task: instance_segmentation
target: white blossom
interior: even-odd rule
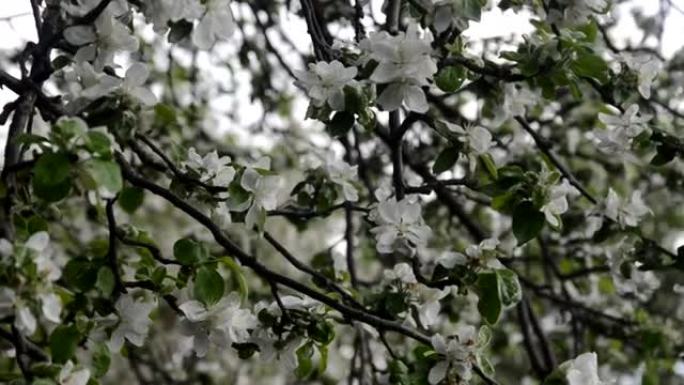
[[[544,165],[539,177],[539,182],[545,194],[545,200],[541,210],[544,214],[547,222],[551,225],[557,228],[561,225],[560,216],[568,210],[569,206],[567,198],[579,195],[579,191],[572,185],[567,178],[563,178],[561,183],[556,183],[560,176],[557,172],[551,171]]]
[[[333,157],[329,157],[326,163],[325,169],[331,181],[339,186],[346,201],[352,202],[356,202],[359,198],[358,192],[353,183],[357,178],[358,166],[352,166],[341,160],[337,160]]]
[[[77,52],[74,58],[77,63],[86,61],[93,62],[93,66],[96,71],[101,72],[105,66],[112,66],[114,63],[114,58],[117,53],[138,51],[139,43],[124,24],[114,17],[101,17],[95,21],[94,26],[86,25],[80,25],[68,27],[64,32],[65,39],[70,43],[76,46],[80,47]]]
[[[392,270],[384,270],[384,276],[385,280],[390,281],[398,281],[404,284],[416,284],[417,282],[416,278],[414,274],[413,270],[409,264],[405,263],[397,263]]]
[[[658,60],[647,55],[641,55],[623,54],[623,59],[629,68],[638,73],[638,90],[642,97],[650,100],[652,84],[660,71],[661,65]]]
[[[240,308],[240,299],[238,294],[233,292],[212,306],[208,307],[196,300],[192,300],[184,303],[179,306],[187,318],[183,325],[184,333],[193,337],[193,347],[197,355],[201,357],[207,353],[210,343],[224,349],[230,347],[232,343],[238,343],[245,342],[249,337],[249,329],[254,329],[257,319],[249,310]]]
[[[0,289],[0,317],[14,316],[14,325],[23,335],[30,336],[37,330],[37,321],[31,310],[23,300],[17,297],[15,291],[9,288],[4,287]]]
[[[235,169],[229,165],[231,162],[231,158],[226,156],[219,157],[218,152],[215,150],[207,154],[203,157],[197,153],[196,149],[191,147],[188,151],[187,155],[187,159],[183,164],[186,169],[189,168],[200,174],[200,181],[207,183],[210,182],[215,186],[227,187],[233,180],[236,173]]]
[[[395,198],[390,199],[379,203],[372,214],[377,225],[370,231],[375,235],[377,250],[382,253],[390,253],[395,250],[406,248],[411,250],[425,246],[431,234],[431,228],[425,224],[421,215],[421,207],[419,202],[411,202],[407,197],[397,202]]]
[[[470,326],[460,326],[454,338],[445,339],[441,334],[435,334],[431,339],[434,350],[442,356],[440,361],[435,364],[431,369],[428,375],[428,380],[431,385],[437,384],[446,378],[451,373],[458,376],[461,380],[468,382],[472,376],[472,364],[473,364],[476,345],[476,331],[474,327]]]
[[[133,63],[126,72],[125,77],[122,83],[122,90],[125,95],[128,95],[135,99],[145,106],[151,106],[157,103],[156,97],[145,84],[145,83],[149,76],[149,70],[145,64],[139,63]]]
[[[491,148],[495,145],[492,135],[486,128],[476,125],[467,125],[464,127],[458,125],[447,123],[449,130],[459,135],[459,140],[466,144],[470,152],[478,156],[488,153]]]
[[[429,107],[424,93],[421,87],[429,85],[428,80],[438,71],[435,61],[431,56],[433,35],[428,31],[420,32],[417,24],[411,22],[405,32],[400,32],[394,36],[384,31],[372,34],[359,45],[366,53],[366,59],[375,60],[378,64],[371,76],[370,81],[380,84],[388,84],[377,100],[378,104],[386,110],[393,111],[404,105],[407,109],[421,113],[425,113]]]
[[[90,371],[86,368],[81,368],[74,371],[75,367],[72,361],[68,361],[61,369],[58,377],[59,385],[86,385],[90,378]]]
[[[199,49],[208,50],[218,41],[227,39],[231,37],[235,30],[235,21],[230,6],[230,0],[208,0],[205,4],[205,12],[193,30],[192,37],[193,42]]]
[[[635,104],[631,104],[621,116],[617,116],[603,113],[599,113],[599,120],[606,125],[607,130],[597,131],[595,134],[599,141],[599,149],[610,154],[621,154],[628,150],[633,139],[648,129],[646,123],[652,118],[648,116],[638,116],[639,107]]]
[[[83,62],[74,64],[72,69],[64,73],[64,78],[67,82],[67,99],[68,103],[66,107],[68,111],[75,113],[79,111],[93,101],[108,95],[121,87],[122,83],[121,79],[100,72],[96,72],[92,65],[88,62]]]
[[[115,306],[116,311],[119,316],[119,323],[112,333],[109,346],[112,351],[119,351],[123,345],[125,339],[134,345],[139,347],[142,346],[147,335],[149,327],[152,321],[149,317],[150,313],[156,306],[154,302],[137,301],[130,295],[122,295],[117,301]]]
[[[598,374],[597,356],[595,352],[590,353],[584,353],[572,360],[561,365],[561,368],[565,371],[565,375],[568,385],[606,385],[607,383],[600,380]]]
[[[427,327],[437,324],[439,312],[441,311],[441,305],[439,301],[448,295],[450,291],[450,288],[438,289],[428,287],[424,285],[418,285],[417,289],[418,307],[418,313],[420,322],[422,326]]]
[[[640,191],[634,191],[629,201],[624,201],[611,187],[604,202],[604,211],[606,216],[620,224],[621,227],[635,227],[644,217],[652,212],[644,202]]]
[[[165,32],[168,28],[169,21],[173,22],[177,22],[181,20],[193,21],[199,19],[203,14],[205,9],[199,0],[148,0],[145,5],[144,9],[144,13],[147,19],[153,23],[155,32]]]
[[[37,327],[37,321],[34,315],[31,310],[25,302],[21,300],[17,300],[15,303],[15,316],[14,325],[21,334],[28,336],[32,335],[36,331]]]
[[[325,62],[310,63],[308,71],[294,71],[298,79],[297,84],[305,89],[313,104],[318,107],[322,106],[327,102],[332,109],[342,112],[345,108],[345,101],[344,86],[357,87],[358,85],[354,79],[358,71],[356,67],[346,67],[340,62],[336,60],[329,63]]]
[[[62,275],[61,267],[57,264],[53,258],[53,253],[49,246],[50,240],[49,234],[44,231],[39,231],[31,235],[24,245],[26,249],[30,250],[39,274],[48,281],[52,282],[58,280]]]
[[[659,278],[655,275],[653,271],[645,271],[640,269],[640,263],[630,260],[629,257],[634,254],[635,250],[633,244],[627,241],[626,236],[617,243],[611,247],[606,247],[605,251],[608,261],[614,286],[617,292],[622,295],[631,295],[642,301],[647,301],[655,291],[659,288],[661,283]]]
[[[240,183],[242,188],[251,193],[250,199],[241,206],[249,208],[245,218],[245,223],[248,229],[252,229],[256,223],[261,229],[265,221],[266,211],[275,209],[278,203],[277,199],[281,184],[280,176],[270,175],[270,159],[265,156],[252,165],[245,168]],[[236,211],[241,211],[237,207]]]
[[[38,295],[41,305],[41,309],[43,314],[46,319],[54,323],[60,323],[61,321],[60,315],[62,309],[62,305],[60,297],[54,293],[43,293]]]
[[[449,252],[437,259],[437,263],[448,269],[450,269],[458,265],[464,265],[471,264],[488,268],[498,269],[504,267],[497,258],[496,248],[500,242],[495,238],[488,238],[476,245],[470,245],[466,247],[464,254],[457,252]]]

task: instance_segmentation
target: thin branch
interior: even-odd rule
[[[114,275],[115,289],[114,293],[115,299],[122,293],[126,293],[126,289],[121,277],[118,265],[117,244],[117,228],[113,205],[116,201],[116,198],[112,199],[108,199],[106,205],[106,214],[109,231],[109,242],[107,254],[107,260],[109,267]]]

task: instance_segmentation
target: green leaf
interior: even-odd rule
[[[177,118],[176,113],[173,107],[163,103],[159,103],[154,106],[155,118],[156,123],[163,127],[171,125],[177,123]]]
[[[513,231],[519,245],[521,245],[536,237],[541,231],[545,222],[545,215],[536,209],[532,202],[528,201],[524,201],[519,203],[514,210],[512,223]]]
[[[674,147],[670,146],[663,145],[659,145],[657,148],[657,153],[652,159],[650,163],[655,166],[662,166],[667,164],[673,160],[677,154],[677,152]]]
[[[517,275],[512,271],[508,269],[497,269],[496,273],[499,281],[500,297],[502,305],[506,308],[514,307],[522,298],[522,290]]]
[[[609,68],[605,61],[598,55],[591,53],[584,53],[579,55],[577,59],[571,64],[571,68],[576,75],[580,77],[591,77],[603,83],[607,82],[609,79],[608,74]]]
[[[441,152],[438,156],[433,165],[432,169],[434,174],[438,175],[452,168],[457,161],[459,156],[459,149],[455,147],[448,147]]]
[[[225,284],[223,278],[215,269],[205,266],[198,270],[194,283],[194,297],[207,306],[210,306],[216,303],[223,297],[225,290]]]
[[[457,90],[461,85],[465,79],[465,75],[464,71],[461,67],[451,66],[447,66],[442,69],[438,74],[435,80],[437,85],[442,91],[447,92],[453,92]]]
[[[61,200],[67,196],[71,187],[70,177],[71,171],[71,164],[67,155],[63,153],[44,153],[38,160],[34,166],[32,183],[35,195],[49,202],[56,202]]]
[[[345,98],[345,110],[351,113],[356,113],[358,114],[364,111],[367,106],[368,102],[368,98],[361,92],[355,87],[345,86],[343,90]]]
[[[109,155],[111,152],[111,142],[108,136],[102,132],[96,131],[89,131],[86,136],[85,141],[85,146],[90,152],[100,156]]]
[[[93,288],[97,282],[98,268],[90,261],[84,258],[75,258],[68,261],[63,271],[63,277],[65,282],[73,289],[83,292],[87,291]]]
[[[296,354],[298,362],[298,366],[295,371],[296,376],[300,379],[302,379],[309,376],[313,370],[313,365],[312,361],[313,351],[312,343],[308,342],[300,347],[296,350]]]
[[[115,285],[115,278],[113,272],[108,266],[104,266],[99,269],[97,277],[96,286],[102,293],[105,296],[109,296],[113,292]]]
[[[134,213],[142,204],[144,200],[144,190],[136,187],[125,187],[121,192],[119,196],[118,202],[121,208],[125,211],[130,214]]]
[[[90,159],[83,164],[84,169],[100,191],[110,195],[113,195],[119,192],[123,187],[123,181],[121,171],[119,165],[112,161],[97,159]]]
[[[228,257],[223,257],[221,260],[223,263],[229,270],[231,274],[231,282],[237,283],[237,289],[240,294],[241,299],[241,303],[245,304],[248,298],[249,290],[246,279],[239,264],[235,262],[232,258]]]
[[[329,323],[323,320],[319,321],[313,321],[308,325],[307,329],[307,333],[310,338],[315,341],[323,345],[327,345],[332,342],[335,336],[335,332],[333,326]]]
[[[200,244],[188,238],[184,238],[175,242],[173,249],[174,256],[176,260],[185,265],[192,265],[198,262],[201,258],[202,252]]]
[[[318,366],[318,373],[321,374],[325,373],[326,369],[327,369],[328,359],[328,347],[325,345],[320,345],[318,346],[317,346],[320,356],[320,358]]]
[[[77,346],[81,336],[75,325],[59,325],[52,333],[49,338],[49,343],[52,360],[56,363],[64,363],[73,357]]]
[[[498,179],[498,170],[491,154],[487,153],[483,154],[479,157],[479,158],[485,167],[485,168],[493,179]]]
[[[110,352],[106,344],[100,342],[95,349],[92,358],[92,366],[94,370],[93,375],[95,378],[99,378],[103,376],[108,372],[110,365],[111,361],[111,357]]]
[[[331,135],[336,136],[341,136],[347,133],[353,126],[355,122],[355,118],[353,114],[345,111],[338,111],[333,117],[328,126]]]
[[[494,272],[487,272],[479,274],[477,283],[478,295],[479,293],[478,309],[481,315],[486,322],[493,325],[497,323],[499,319],[503,309],[500,297],[499,282],[498,275]]]

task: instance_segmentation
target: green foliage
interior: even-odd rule
[[[81,335],[75,325],[59,325],[52,333],[49,338],[49,343],[52,360],[57,363],[64,363],[70,359],[71,359],[75,352],[81,338]]]
[[[545,216],[536,208],[532,202],[528,201],[523,201],[516,206],[513,212],[513,219],[512,228],[519,245],[522,245],[526,243],[530,240],[538,236],[544,226],[545,220]]]
[[[516,274],[510,270],[506,269],[498,269],[491,271],[483,272],[479,274],[476,286],[479,295],[478,310],[485,321],[490,324],[496,324],[499,320],[504,309],[514,306],[522,299],[522,290]]]
[[[223,297],[225,290],[225,284],[222,276],[213,268],[207,266],[203,266],[198,271],[194,283],[194,294],[196,298],[207,306],[210,306],[216,303]]]
[[[49,152],[42,155],[36,163],[33,169],[34,176],[32,180],[33,188],[34,193],[40,198],[48,202],[56,202],[65,198],[69,193],[71,189],[71,182],[70,177],[72,166],[68,156],[60,152],[57,153]]]

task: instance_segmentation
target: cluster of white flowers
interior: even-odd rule
[[[358,166],[352,166],[345,162],[334,158],[335,157],[328,157],[325,167],[328,177],[332,182],[339,186],[346,201],[355,202],[359,199],[358,191],[354,184],[357,179],[358,170]]]
[[[376,100],[380,106],[386,110],[393,111],[404,105],[407,109],[421,113],[425,113],[429,107],[424,93],[421,87],[430,85],[428,81],[437,71],[436,61],[431,57],[433,36],[429,30],[421,32],[417,24],[411,23],[405,32],[400,32],[394,36],[384,31],[370,34],[370,36],[359,44],[364,53],[367,61],[372,59],[378,63],[370,78],[372,82],[379,84],[388,84]]]
[[[447,129],[458,136],[458,140],[464,144],[468,155],[470,169],[473,173],[477,165],[477,158],[484,155],[489,154],[490,149],[495,145],[492,134],[484,127],[477,125],[468,125],[462,126],[455,124],[445,122]]]
[[[218,303],[208,307],[196,300],[192,300],[184,303],[179,306],[187,318],[182,324],[182,332],[193,338],[193,349],[199,357],[203,357],[207,352],[211,343],[221,349],[230,348],[231,344],[245,342],[249,337],[249,329],[253,329],[256,324],[256,317],[247,309],[241,309],[239,293],[233,292],[227,296],[223,297]]]
[[[91,374],[89,368],[76,368],[72,361],[68,361],[61,369],[58,377],[59,385],[85,385],[89,382]]]
[[[115,54],[122,52],[132,52],[138,50],[139,42],[131,33],[127,26],[117,18],[130,11],[126,2],[115,1],[109,4],[105,10],[98,16],[93,25],[77,25],[69,27],[64,31],[64,38],[71,44],[79,48],[74,58],[77,63],[92,62],[96,71],[101,72],[105,67],[114,65]],[[98,1],[86,0],[77,6],[71,5],[67,2],[62,2],[68,12],[77,16],[82,16],[98,5]]]
[[[639,106],[635,104],[631,104],[621,116],[617,116],[603,113],[599,113],[599,120],[605,125],[607,129],[595,133],[599,141],[598,148],[609,154],[621,154],[629,150],[633,139],[648,129],[646,123],[650,122],[651,117],[647,116],[638,116]]]
[[[233,181],[236,173],[235,169],[231,165],[231,158],[227,156],[219,156],[217,151],[215,150],[207,154],[203,157],[197,153],[196,148],[189,148],[187,155],[187,159],[183,164],[186,170],[191,169],[200,175],[200,181],[207,183],[211,183],[213,186],[226,187]]]
[[[616,222],[622,227],[636,227],[638,224],[644,217],[652,212],[644,202],[640,191],[634,191],[629,201],[624,201],[611,187],[603,204],[604,206],[604,212],[607,217]]]
[[[552,172],[545,166],[540,174],[539,183],[545,191],[545,202],[541,208],[541,210],[544,214],[547,221],[551,226],[558,228],[562,224],[560,216],[567,211],[569,207],[567,198],[579,195],[579,191],[575,187],[571,185],[567,178],[563,178],[560,183],[553,183],[559,178],[558,173]]]
[[[569,385],[606,385],[608,382],[601,381],[598,375],[598,363],[596,353],[592,352],[588,353],[583,353],[574,359],[560,365],[560,369],[565,373],[565,378]]]
[[[630,295],[642,301],[647,301],[655,291],[659,288],[661,283],[659,278],[651,271],[640,270],[641,264],[629,259],[634,253],[634,246],[625,237],[615,244],[605,248],[605,252],[611,272],[613,283],[617,292],[622,295]]]
[[[298,79],[297,84],[306,90],[307,94],[312,100],[313,106],[322,107],[326,102],[333,110],[342,111],[345,109],[345,101],[344,86],[358,87],[358,83],[354,79],[358,71],[356,67],[346,67],[340,62],[336,60],[329,63],[325,62],[311,63],[308,71],[294,71]]]
[[[376,207],[371,213],[370,218],[378,225],[370,231],[375,235],[376,241],[376,247],[378,252],[385,253],[402,250],[409,250],[413,254],[416,248],[421,248],[425,246],[432,232],[429,226],[425,224],[421,214],[421,206],[419,202],[407,197],[399,201],[394,198],[379,202]]]
[[[650,100],[652,84],[661,69],[661,65],[658,60],[648,55],[622,54],[621,60],[632,70],[636,72],[638,76],[638,90],[642,97]]]
[[[14,256],[20,258],[27,258],[34,264],[40,281],[33,289],[31,296],[36,300],[35,304],[39,306],[41,314],[44,320],[53,325],[59,324],[61,320],[62,304],[60,297],[52,291],[52,284],[60,278],[62,273],[61,266],[56,263],[50,244],[50,239],[48,233],[43,231],[32,234],[23,246],[16,248],[5,239],[0,239],[0,257]],[[21,297],[14,289],[4,286],[0,291],[0,317],[14,315],[14,326],[25,335],[32,335],[37,331],[38,321],[31,306],[33,302],[28,295]]]
[[[450,269],[458,265],[463,266],[469,265],[479,267],[493,269],[501,269],[503,266],[497,257],[498,255],[497,248],[499,242],[496,238],[490,238],[483,241],[476,245],[475,244],[467,246],[464,253],[456,252],[448,252],[438,258],[437,263],[448,269]]]
[[[162,32],[167,31],[169,22],[177,22],[183,20],[190,22],[196,22],[192,34],[192,42],[199,48],[205,50],[209,49],[218,41],[230,38],[236,29],[236,25],[230,5],[230,0],[151,0],[145,5],[144,14],[154,25],[155,31]]]
[[[152,310],[156,308],[156,303],[152,301],[140,300],[135,299],[132,295],[122,295],[117,301],[115,305],[116,312],[119,318],[117,326],[113,331],[109,343],[109,348],[113,351],[119,351],[126,340],[138,347],[142,346],[147,335],[152,321],[149,316]]]
[[[383,274],[385,281],[391,284],[400,284],[406,292],[408,301],[412,302],[416,306],[418,315],[418,320],[423,327],[429,327],[436,324],[438,320],[438,316],[441,309],[440,300],[447,296],[451,292],[449,288],[442,289],[430,288],[424,285],[419,285],[411,266],[406,263],[397,263],[392,270],[385,270]],[[410,323],[415,324],[411,318]]]
[[[472,376],[472,366],[476,359],[477,337],[476,329],[472,326],[460,326],[455,335],[448,339],[439,334],[435,334],[431,339],[432,345],[435,351],[441,355],[441,360],[436,363],[431,369],[428,375],[428,380],[431,385],[435,385],[452,376],[457,376],[458,381],[468,382]]]
[[[248,210],[245,219],[245,225],[250,229],[256,225],[261,228],[265,222],[266,215],[268,210],[273,210],[277,207],[278,201],[278,196],[282,183],[282,179],[276,175],[271,175],[271,162],[269,157],[263,157],[253,164],[245,168],[240,182],[242,188],[251,193],[249,199],[238,207],[232,208],[236,211]]]

